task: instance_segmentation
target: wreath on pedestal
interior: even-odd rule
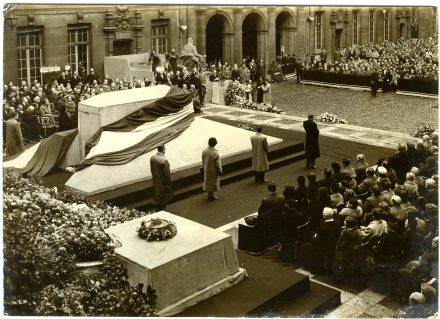
[[[145,239],[147,241],[160,241],[167,240],[173,237],[177,234],[177,227],[173,222],[158,218],[154,219],[154,218],[148,221],[142,221],[141,225],[138,229],[138,235],[141,239]]]

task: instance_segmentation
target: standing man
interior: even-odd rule
[[[265,177],[264,179],[265,172],[269,170],[269,165],[268,161],[267,156],[269,152],[268,143],[266,137],[262,135],[262,127],[257,127],[255,135],[251,136],[251,140],[253,156],[252,165],[252,170],[256,172],[255,177],[255,182],[266,182]]]
[[[161,145],[157,147],[158,153],[152,156],[150,160],[150,165],[152,176],[153,181],[154,201],[156,211],[164,210],[167,203],[171,201],[172,197],[172,189],[170,167],[168,160],[165,157],[165,145]]]
[[[302,78],[303,74],[303,68],[302,61],[300,58],[299,60],[295,65],[295,69],[297,76],[297,83],[301,83]]]
[[[217,138],[211,137],[208,142],[208,147],[202,153],[202,160],[204,176],[204,181],[203,190],[208,192],[208,199],[212,200],[219,198],[213,194],[220,189],[220,177],[222,170],[221,162],[218,150],[214,148],[217,144]]]
[[[176,54],[175,49],[172,49],[171,53],[169,57],[169,63],[172,71],[175,76],[177,72],[177,64],[178,56]]]
[[[307,168],[313,169],[316,168],[315,163],[316,158],[320,158],[319,141],[319,130],[316,123],[313,121],[314,115],[309,113],[308,120],[303,122],[303,126],[306,133],[305,146],[305,152],[306,162]]]
[[[10,112],[10,118],[6,121],[5,126],[6,148],[5,152],[7,156],[13,156],[20,153],[24,152],[24,142],[21,131],[20,124],[18,121],[18,114],[13,108]]]

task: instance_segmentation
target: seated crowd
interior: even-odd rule
[[[325,168],[323,179],[318,179],[314,172],[298,177],[296,186],[289,184],[285,186],[283,195],[277,194],[275,182],[268,182],[269,195],[262,200],[256,219],[249,218],[245,221],[255,229],[260,229],[260,236],[267,239],[260,253],[271,247],[278,247],[278,254],[282,261],[298,263],[314,273],[326,273],[338,281],[362,284],[377,275],[385,276],[382,283],[388,286],[386,293],[395,295],[403,302],[412,304],[433,302],[432,294],[420,296],[420,289],[437,292],[438,261],[438,138],[435,133],[432,140],[419,140],[416,144],[399,145],[396,153],[388,158],[379,158],[375,165],[370,165],[363,154],[358,154],[354,164],[348,159],[332,163],[330,168]]]
[[[391,74],[393,82],[397,83],[397,79],[411,79],[438,80],[438,41],[436,37],[430,37],[426,39],[411,38],[406,40],[400,39],[395,42],[384,41],[383,43],[373,43],[363,44],[337,50],[335,61],[330,62],[323,58],[322,54],[315,56],[308,56],[304,62],[305,70],[316,70],[333,73],[349,74],[370,76],[373,73],[377,73],[382,76],[388,72]]]

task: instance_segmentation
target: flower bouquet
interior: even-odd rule
[[[318,121],[329,123],[335,123],[346,124],[348,123],[347,120],[339,118],[337,115],[327,112],[323,113],[316,117]]]
[[[244,90],[243,85],[237,82],[230,82],[226,90],[225,101],[226,105],[235,105],[238,98],[244,98],[245,94]]]

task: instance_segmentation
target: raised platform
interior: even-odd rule
[[[119,206],[124,206],[128,208],[146,208],[152,204],[153,193],[152,184],[152,180],[148,180],[137,183],[134,183],[123,188],[106,192],[92,196],[92,198],[100,200],[107,200],[113,204]],[[172,173],[173,189],[173,199],[178,200],[188,196],[202,191],[203,182],[199,166],[178,172]],[[252,153],[249,151],[244,153],[235,155],[222,160],[223,174],[221,178],[221,184],[224,185],[253,175],[251,168],[252,158]],[[272,169],[304,159],[304,144],[293,141],[284,141],[270,147],[270,152],[268,157],[271,169]]]
[[[318,315],[325,310],[340,305],[340,291],[310,282],[308,277],[298,273],[289,266],[263,259],[263,257],[255,257],[237,250],[237,255],[240,267],[244,267],[249,275],[242,282],[178,314],[179,317],[241,317],[245,316],[258,317],[294,317]]]

